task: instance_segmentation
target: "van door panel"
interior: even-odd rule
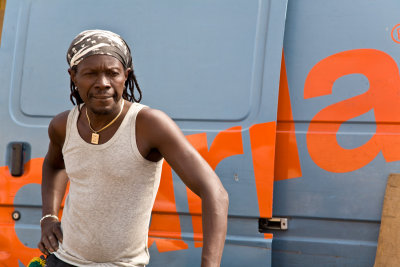
[[[0,154],[0,165],[4,167],[0,175],[0,200],[0,218],[6,222],[8,234],[0,238],[12,246],[0,247],[0,251],[8,253],[6,259],[0,258],[1,263],[15,267],[18,261],[26,265],[32,257],[40,255],[34,245],[39,241],[40,197],[40,180],[41,164],[48,147],[47,126],[56,114],[72,108],[69,98],[69,78],[65,56],[71,40],[82,30],[96,28],[115,31],[125,38],[131,47],[138,80],[143,92],[143,103],[164,111],[174,119],[187,137],[216,171],[230,195],[230,201],[228,234],[222,262],[223,267],[245,264],[267,266],[271,265],[271,249],[272,235],[258,232],[258,217],[272,217],[272,198],[276,120],[281,56],[287,1],[275,0],[203,1],[199,3],[178,0],[168,1],[120,0],[116,1],[96,0],[78,1],[16,0],[7,2],[0,54],[0,78],[2,82],[0,104],[0,118],[4,126],[0,132],[0,150],[5,151],[10,142],[24,142],[30,144],[30,160],[25,166],[23,175],[18,179],[7,174],[5,152]],[[151,257],[150,266],[170,265],[183,266],[200,262],[202,241],[201,216],[199,212],[200,200],[186,188],[177,176],[165,164],[162,176],[163,185],[158,193],[150,226],[149,241]],[[16,210],[22,215],[15,221],[6,216]]]

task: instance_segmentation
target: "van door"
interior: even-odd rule
[[[132,49],[136,75],[143,92],[143,103],[164,111],[175,120],[189,140],[216,171],[230,196],[228,231],[222,266],[269,266],[271,262],[271,250],[272,234],[259,233],[259,219],[272,217],[272,198],[277,107],[281,57],[287,0],[272,0],[204,1],[200,3],[177,0],[170,1],[118,0],[112,2],[104,0],[70,1],[32,0],[15,0],[7,2],[0,52],[0,78],[1,82],[0,115],[2,126],[0,134],[0,205],[0,262],[8,266],[26,265],[30,259],[41,254],[36,247],[40,237],[41,199],[40,195],[41,167],[48,145],[47,128],[50,121],[56,114],[72,108],[69,98],[69,79],[65,55],[71,41],[80,31],[96,28],[114,31],[123,36]],[[187,188],[165,162],[163,168],[162,179],[154,207],[149,234],[150,266],[179,266],[200,265],[202,236],[200,199]]]

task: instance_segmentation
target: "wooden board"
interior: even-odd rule
[[[382,213],[380,230],[377,250],[375,262],[375,267],[383,267],[400,266],[400,174],[390,174],[387,184],[386,189]]]
[[[0,0],[0,42],[1,44],[1,39],[2,33],[3,23],[5,10],[6,0]]]

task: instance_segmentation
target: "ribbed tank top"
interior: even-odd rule
[[[70,181],[69,192],[65,202],[61,224],[63,235],[63,241],[55,254],[59,258],[68,263],[79,266],[143,266],[149,263],[149,255],[147,245],[148,230],[151,212],[160,181],[162,162],[151,162],[142,157],[136,145],[135,124],[137,114],[144,106],[133,102],[120,126],[111,139],[104,144],[94,145],[85,142],[78,133],[77,124],[79,113],[77,106],[69,113],[67,122],[65,143],[62,150],[66,171]]]

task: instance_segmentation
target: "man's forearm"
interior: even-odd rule
[[[219,266],[220,264],[224,246],[227,228],[227,218],[229,202],[228,196],[225,190],[222,189],[219,193],[211,197],[208,196],[202,200],[202,212],[203,234],[202,267]]]
[[[65,169],[59,169],[53,168],[47,164],[46,165],[46,159],[43,165],[42,188],[42,214],[45,215],[49,214],[58,215],[58,214],[63,197],[64,197],[68,181],[68,178],[66,174]]]

